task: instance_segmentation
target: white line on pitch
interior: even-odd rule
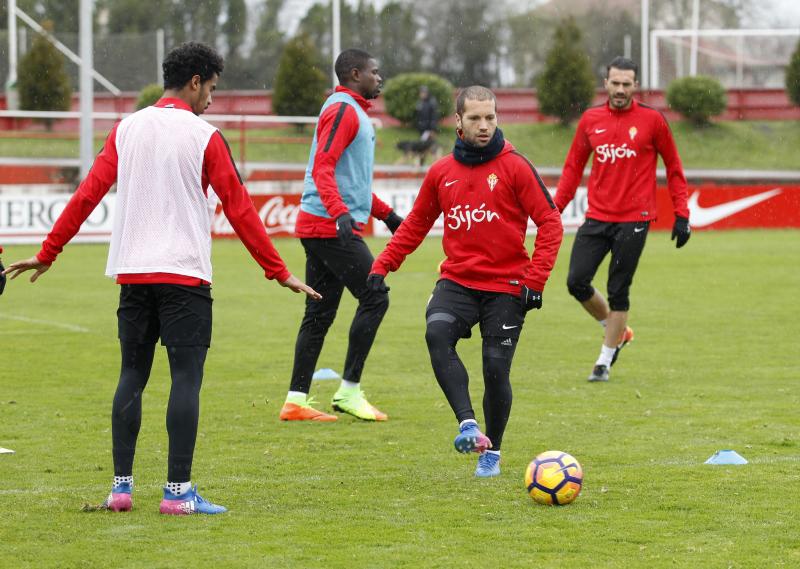
[[[33,324],[37,324],[59,328],[60,328],[75,332],[85,333],[90,331],[89,329],[81,326],[71,324],[52,321],[29,318],[24,316],[13,315],[0,313],[0,318],[4,318]]]

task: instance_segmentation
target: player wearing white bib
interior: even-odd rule
[[[33,269],[32,283],[46,271],[115,182],[117,186],[116,207],[106,273],[121,285],[119,307],[117,313],[122,365],[112,410],[112,434],[115,477],[111,493],[102,506],[112,511],[128,511],[132,508],[133,462],[142,413],[141,395],[147,384],[158,338],[167,349],[172,381],[166,419],[169,438],[168,475],[160,510],[163,514],[220,514],[227,509],[204,500],[191,485],[191,472],[199,415],[199,397],[204,365],[211,338],[211,225],[218,196],[229,222],[268,278],[316,300],[321,296],[290,273],[273,246],[234,165],[228,146],[220,131],[198,117],[209,107],[224,61],[211,47],[191,41],[173,50],[163,61],[165,94],[155,105],[134,113],[113,128],[85,180],[80,185],[34,258],[11,264],[6,271],[13,278]]]

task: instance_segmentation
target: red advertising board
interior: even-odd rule
[[[690,186],[689,195],[690,222],[693,229],[700,230],[713,229],[766,228],[800,228],[800,185],[709,185]],[[657,193],[659,218],[652,227],[656,229],[670,229],[674,218],[672,204],[666,187],[661,187]]]
[[[800,185],[770,185],[722,186],[710,184],[689,187],[690,222],[693,229],[698,230],[761,228],[800,228]],[[264,194],[251,196],[270,237],[292,237],[300,203],[300,194]],[[659,187],[657,192],[658,218],[652,225],[653,229],[670,230],[674,219],[671,199],[667,187]],[[399,187],[378,192],[381,198],[396,207],[400,204],[407,204],[397,210],[408,209],[418,190],[417,182],[411,179],[408,187]],[[582,222],[586,204],[585,190],[579,190],[574,201],[563,214],[565,229],[573,233]],[[212,228],[213,238],[231,238],[236,236],[219,205]],[[374,233],[371,223],[364,232],[369,235]],[[402,215],[407,215],[408,211],[398,211]],[[378,231],[380,235],[388,234],[384,231]]]
[[[293,235],[296,220],[300,204],[300,194],[266,194],[262,195],[253,195],[252,199],[257,211],[265,224],[269,237],[285,237]],[[225,216],[220,203],[217,208],[212,227],[212,238],[231,238],[236,237],[234,230]]]

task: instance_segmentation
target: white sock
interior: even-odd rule
[[[128,483],[132,488],[133,484],[133,479],[132,475],[130,476],[114,476],[114,480],[112,488],[117,489],[120,485],[124,483]]]
[[[468,419],[463,421],[459,424],[459,428],[462,429],[466,424],[471,423],[475,425],[477,428],[477,421],[473,419]]]
[[[342,379],[341,383],[341,387],[345,389],[354,389],[359,387],[361,383],[357,382],[353,382],[348,380]]]
[[[484,451],[484,452],[497,455],[500,456],[500,451],[488,450]]]
[[[616,350],[616,347],[609,347],[602,345],[600,354],[596,363],[596,365],[601,365],[610,366],[614,354]]]
[[[179,483],[175,482],[167,482],[166,487],[173,495],[178,496],[185,494],[191,490],[191,481]]]
[[[302,392],[296,391],[289,391],[287,395],[286,401],[290,401],[295,403],[302,402],[304,403],[307,399],[307,394]]]
[[[603,320],[598,320],[598,323],[605,329],[607,325],[607,320],[605,319],[601,319]]]

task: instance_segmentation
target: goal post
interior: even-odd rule
[[[650,68],[650,89],[664,89],[672,80],[695,73],[715,77],[727,88],[772,88],[784,86],[784,73],[800,37],[800,29],[714,29],[686,30],[668,29],[651,31],[650,38],[651,63]]]

